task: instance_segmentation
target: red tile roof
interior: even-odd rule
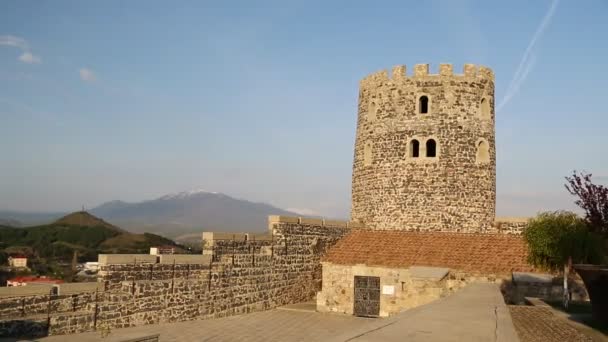
[[[477,234],[430,232],[386,231],[354,230],[339,241],[328,252],[322,259],[322,261],[346,265],[365,264],[369,266],[405,267],[414,266],[424,266],[445,267],[466,272],[482,274],[507,274],[513,272],[523,272],[534,271],[534,267],[527,263],[527,246],[522,237],[513,235],[499,234]]]
[[[27,256],[26,256],[22,254],[12,254],[8,256],[14,259],[16,258],[20,258],[23,259],[23,258],[27,259]]]
[[[30,283],[47,283],[56,284],[63,283],[63,280],[46,277],[26,276],[21,276],[19,277],[15,277],[7,280],[11,282]]]

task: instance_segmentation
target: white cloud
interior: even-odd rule
[[[0,38],[0,45],[5,46],[14,47],[19,49],[23,52],[18,58],[18,60],[24,63],[31,64],[37,64],[41,63],[41,57],[34,55],[30,52],[30,48],[28,43],[25,39],[18,37],[10,35],[2,35]]]
[[[37,64],[41,63],[41,61],[40,57],[36,56],[29,52],[24,52],[18,59],[23,62],[29,64]]]
[[[97,78],[95,73],[90,69],[86,68],[81,68],[79,71],[80,77],[82,81],[92,83],[90,82],[95,82]]]
[[[16,47],[22,50],[27,50],[29,49],[28,44],[24,39],[19,37],[8,35],[3,35],[1,36],[0,37],[0,45]]]

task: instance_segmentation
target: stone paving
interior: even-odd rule
[[[325,341],[329,337],[337,335],[345,331],[350,331],[362,333],[376,326],[382,320],[359,318],[351,316],[298,311],[273,310],[271,311],[261,312],[225,318],[143,326],[131,328],[113,330],[107,338],[101,339],[99,332],[71,335],[51,336],[41,340],[45,342],[53,342],[58,341],[73,342],[104,341],[113,342],[145,335],[160,333],[160,341],[164,342],[173,341],[316,341]]]
[[[348,315],[311,312],[310,304],[296,305],[281,309],[219,319],[161,324],[114,330],[107,338],[102,339],[99,332],[48,337],[40,340],[46,342],[61,341],[72,342],[103,341],[114,342],[152,334],[160,333],[160,341],[264,341],[402,341],[406,337],[408,341],[518,341],[517,336],[497,285],[491,284],[472,284],[450,296],[386,319],[361,318]]]
[[[392,323],[384,327],[370,331],[354,339],[354,341],[361,342],[385,341],[389,342],[406,341],[451,341],[455,342],[474,341],[493,341],[504,342],[519,341],[511,320],[510,314],[497,284],[471,284],[452,295],[426,305],[409,310],[397,315]]]
[[[586,342],[595,340],[580,332],[569,324],[562,318],[555,316],[549,308],[532,306],[509,306],[510,311],[513,322],[520,339],[523,342],[560,342],[564,341],[573,342]]]

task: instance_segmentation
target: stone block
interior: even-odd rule
[[[463,70],[464,76],[473,77],[475,76],[477,72],[477,68],[476,65],[472,64],[464,64],[464,66]]]
[[[159,264],[200,264],[209,265],[211,261],[211,255],[193,254],[165,254],[159,256]]]
[[[153,263],[157,263],[157,255],[141,254],[99,254],[98,261],[100,265],[119,264],[130,264]]]
[[[452,64],[440,64],[440,75],[443,76],[452,76],[453,74],[453,68]]]
[[[300,219],[299,217],[295,217],[278,215],[269,215],[268,220],[269,224],[274,223],[300,223]]]
[[[347,228],[348,224],[348,221],[334,220],[325,219],[324,222],[324,226],[328,227],[332,227]]]
[[[429,73],[429,64],[416,64],[414,67],[414,76],[416,77],[420,77],[427,76]]]
[[[45,295],[49,295],[54,287],[54,285],[46,284],[29,284],[31,285],[23,286],[0,287],[0,297],[9,297],[26,296]]]
[[[300,220],[300,224],[312,225],[321,226],[323,225],[323,219],[319,218],[307,218],[301,217]]]
[[[392,79],[396,81],[405,79],[406,77],[406,66],[404,65],[397,65],[399,66],[394,66],[392,70]]]
[[[242,241],[246,240],[248,233],[236,232],[203,232],[203,240],[208,241],[227,240],[231,240]]]
[[[528,284],[532,283],[545,284],[551,284],[553,280],[553,276],[549,274],[536,273],[526,272],[513,272],[512,275],[513,282],[516,284]]]
[[[261,234],[253,233],[249,233],[248,236],[248,241],[271,241],[273,240],[273,236],[271,234],[265,233],[259,233]]]
[[[529,217],[496,217],[495,222],[500,223],[528,223],[530,219]]]

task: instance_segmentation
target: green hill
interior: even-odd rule
[[[79,211],[67,215],[59,219],[53,223],[53,225],[60,226],[70,226],[93,227],[101,227],[106,228],[109,230],[121,233],[125,233],[126,231],[108,223],[102,219],[92,215],[85,211]]]
[[[30,257],[61,262],[71,262],[74,252],[78,251],[79,261],[89,261],[96,260],[99,253],[148,253],[151,246],[160,245],[177,245],[173,241],[156,235],[147,233],[141,234],[131,234],[100,219],[84,211],[70,214],[50,224],[24,228],[3,227],[0,231],[0,251],[8,252],[12,250],[28,249],[34,252]]]

